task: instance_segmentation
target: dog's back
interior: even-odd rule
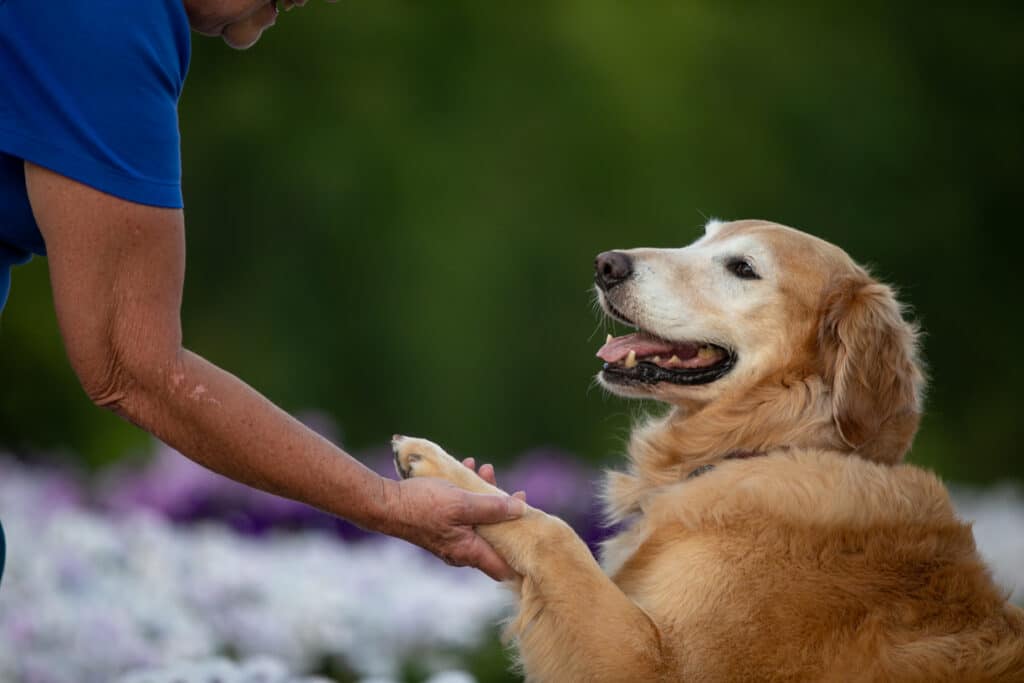
[[[943,485],[932,475],[916,467],[880,465],[838,454],[812,450],[786,452],[720,464],[714,470],[665,489],[648,500],[639,524],[608,547],[616,584],[648,613],[659,627],[682,680],[893,680],[908,681],[977,680],[1024,681],[1024,618],[1019,610],[1007,604],[977,553],[970,527],[956,518]]]

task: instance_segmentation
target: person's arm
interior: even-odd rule
[[[182,347],[180,312],[185,262],[184,219],[182,210],[155,208],[122,200],[26,162],[26,181],[33,210],[47,247],[56,312],[70,362],[91,400],[136,424],[209,469],[252,486],[313,505],[367,528],[400,537],[433,551],[452,564],[476,566],[494,578],[508,578],[513,572],[473,530],[472,525],[498,522],[521,515],[523,503],[511,497],[473,495],[439,481],[417,480],[398,482],[379,476],[291,417],[240,380]]]

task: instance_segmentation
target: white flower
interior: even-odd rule
[[[973,523],[973,530],[978,550],[992,569],[997,584],[1011,592],[1011,600],[1024,605],[1024,493],[1016,486],[1005,484],[984,490],[951,486],[954,503],[961,517]]]
[[[316,677],[297,677],[289,673],[287,669],[281,662],[268,657],[259,657],[235,664],[223,658],[214,658],[188,662],[180,662],[164,667],[134,672],[118,678],[116,683],[210,683],[215,681],[219,683],[330,683],[327,679]]]
[[[245,660],[268,656],[287,672],[307,673],[333,658],[361,675],[394,676],[403,662],[414,657],[437,671],[458,665],[458,658],[444,653],[473,647],[503,615],[508,600],[498,586],[474,570],[450,568],[411,545],[391,539],[351,544],[318,532],[281,534],[259,539],[243,537],[218,524],[176,528],[156,516],[140,514],[117,520],[69,501],[55,507],[46,505],[52,484],[45,475],[18,470],[0,460],[0,515],[8,537],[8,564],[0,591],[0,681],[7,683],[107,683],[129,672],[149,669],[152,681],[162,681],[163,668],[179,662],[190,673],[234,667],[224,681],[259,681],[263,670],[211,658],[228,651]],[[134,683],[151,680],[128,677]]]

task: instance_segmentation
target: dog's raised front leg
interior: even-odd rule
[[[529,506],[525,515],[517,520],[478,527],[478,531],[523,578],[519,583],[519,614],[509,626],[509,634],[516,639],[528,680],[547,683],[578,682],[618,683],[665,680],[666,658],[658,629],[649,617],[604,574],[586,546],[566,523]],[[393,444],[397,469],[402,477],[440,477],[471,491],[486,493],[500,492],[430,441],[397,436]]]

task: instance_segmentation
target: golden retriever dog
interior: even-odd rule
[[[534,508],[520,519],[478,529],[517,572],[518,613],[508,626],[529,682],[744,681],[1024,681],[1024,612],[1009,604],[978,556],[970,526],[957,518],[942,482],[925,470],[901,463],[918,427],[924,385],[914,326],[905,321],[894,294],[836,246],[788,227],[762,221],[710,222],[701,238],[682,249],[637,249],[602,253],[596,260],[597,294],[605,312],[638,332],[609,340],[597,353],[604,362],[599,382],[613,394],[664,401],[671,409],[635,430],[628,447],[628,469],[608,474],[604,496],[608,518],[625,528],[603,546],[601,567],[567,524]],[[480,493],[496,490],[429,441],[396,436],[394,448],[400,475],[441,477]]]

